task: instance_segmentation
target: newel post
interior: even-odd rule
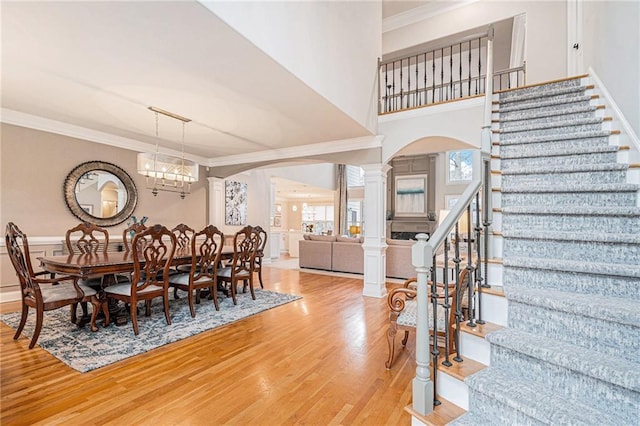
[[[433,410],[434,394],[433,383],[430,379],[429,363],[430,359],[429,346],[428,307],[429,303],[428,296],[428,276],[433,257],[433,250],[427,242],[428,236],[422,233],[416,236],[418,241],[412,246],[412,263],[417,273],[417,297],[416,356],[416,375],[413,381],[413,409],[423,415],[430,414]]]

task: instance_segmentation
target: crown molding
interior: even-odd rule
[[[155,152],[155,145],[128,138],[123,137],[70,124],[25,113],[9,109],[1,108],[0,122],[4,123],[33,129],[75,138],[138,152]],[[185,154],[185,158],[203,164],[208,161],[205,157],[191,155]],[[180,151],[163,148],[163,153],[179,157],[183,154]]]
[[[440,15],[465,6],[480,0],[459,0],[461,1],[449,2],[432,2],[383,19],[382,24],[382,34]]]
[[[385,137],[381,135],[375,136],[376,135],[348,139],[338,140],[314,144],[304,145],[289,148],[268,150],[245,154],[232,155],[209,160],[206,165],[210,167],[219,167],[240,164],[246,164],[283,159],[306,157],[318,155],[345,152],[364,149],[377,148],[382,147],[382,141]]]

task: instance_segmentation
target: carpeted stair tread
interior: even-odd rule
[[[573,371],[640,393],[640,364],[623,359],[609,356],[605,363],[601,353],[554,339],[520,330],[505,328],[487,335],[486,340],[493,345],[498,345]]]
[[[586,206],[582,209],[578,210],[573,206],[546,206],[510,206],[502,207],[502,214],[528,214],[535,215],[539,214],[550,215],[561,215],[582,216],[586,215],[599,216],[617,216],[640,217],[640,207],[630,206]]]
[[[567,86],[557,86],[550,89],[539,86],[516,89],[500,94],[500,105],[534,99],[560,95],[571,93],[579,93],[585,91],[587,87],[577,84]]]
[[[532,143],[547,142],[565,140],[599,138],[611,136],[611,131],[607,130],[599,130],[597,131],[593,131],[583,132],[581,131],[569,133],[546,135],[538,135],[525,137],[513,138],[499,141],[500,145],[511,145]]]
[[[595,300],[593,295],[549,289],[542,291],[538,289],[530,289],[524,284],[511,288],[507,288],[505,292],[507,299],[530,305],[539,306],[567,313],[599,319],[603,319],[617,323],[640,327],[640,311],[637,300],[624,299],[618,297],[598,296]]]
[[[530,239],[544,241],[571,241],[609,243],[640,244],[640,234],[634,233],[592,233],[564,231],[513,230],[503,231],[503,238]]]
[[[546,270],[556,270],[569,272],[586,273],[597,275],[604,275],[640,278],[640,265],[616,264],[604,262],[587,262],[571,260],[557,260],[545,258],[521,257],[503,257],[503,265],[506,267],[513,267]]]
[[[529,131],[547,129],[552,129],[566,127],[582,126],[583,125],[599,124],[603,122],[603,117],[591,117],[589,118],[584,118],[569,120],[560,120],[549,122],[543,122],[529,123],[519,126],[511,126],[507,128],[500,128],[499,132],[502,134],[516,133]]]
[[[595,164],[576,164],[554,165],[550,166],[546,165],[538,166],[532,166],[524,168],[511,170],[503,170],[501,175],[523,175],[549,173],[573,173],[584,172],[607,171],[613,171],[628,170],[628,164],[616,163],[597,163]]]
[[[466,379],[465,382],[472,391],[477,391],[514,409],[520,411],[525,415],[544,424],[555,425],[593,425],[597,418],[597,424],[606,425],[621,425],[625,423],[614,413],[606,413],[574,400],[565,399],[548,390],[542,385],[523,379],[512,373],[496,367],[490,367]]]
[[[598,109],[595,105],[586,104],[588,105],[573,106],[552,110],[543,110],[539,111],[535,110],[527,113],[519,114],[515,114],[515,112],[509,113],[505,113],[506,116],[501,115],[499,119],[500,123],[511,123],[517,121],[524,121],[532,119],[536,119],[550,117],[555,117],[559,115],[580,113],[587,112],[594,112]]]
[[[610,145],[600,146],[589,145],[582,147],[572,147],[561,149],[540,149],[529,151],[523,150],[516,152],[505,154],[501,153],[500,158],[502,160],[518,159],[540,157],[549,157],[566,156],[590,154],[603,153],[614,153],[620,149],[616,146]]]
[[[507,193],[565,193],[588,192],[629,192],[638,191],[639,185],[635,184],[621,183],[600,184],[596,183],[588,183],[586,184],[561,184],[550,186],[533,186],[528,184],[522,185],[516,185],[502,188],[500,192]]]
[[[500,106],[500,112],[509,112],[528,109],[532,109],[550,106],[567,104],[584,101],[587,102],[591,100],[591,95],[582,95],[580,96],[560,98],[540,99],[535,99],[525,102],[514,101]]]

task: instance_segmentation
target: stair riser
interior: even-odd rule
[[[585,88],[581,87],[581,79],[571,79],[542,85],[513,90],[499,94],[499,99],[502,101],[512,101],[520,99],[530,96],[545,96],[549,93],[557,91],[575,92],[576,91],[580,92],[585,90]]]
[[[589,215],[586,213],[582,215],[531,214],[504,214],[502,220],[502,232],[518,230],[562,231],[583,232],[601,232],[606,233],[621,232],[633,234],[636,233],[640,235],[640,216],[631,217],[627,216],[601,216]]]
[[[637,206],[637,192],[622,192],[618,193],[596,192],[564,193],[506,193],[502,192],[500,201],[503,207],[510,206],[524,206],[541,205],[564,206],[571,206],[582,207],[586,205],[601,207],[612,206]]]
[[[599,133],[595,136],[591,137],[586,137],[582,135],[566,135],[562,136],[554,135],[542,140],[537,140],[532,141],[524,138],[505,140],[500,140],[500,153],[501,157],[507,158],[515,156],[534,156],[539,155],[541,151],[545,152],[550,151],[550,155],[557,154],[561,154],[568,149],[579,148],[596,148],[610,145],[610,140],[611,136]]]
[[[506,404],[500,402],[493,398],[488,396],[481,392],[470,389],[470,411],[480,414],[485,418],[491,420],[493,426],[504,426],[522,425],[533,426],[548,426],[548,423],[539,421],[528,416],[522,412]]]
[[[568,114],[536,118],[525,118],[515,121],[506,121],[508,122],[501,121],[500,126],[501,131],[505,132],[524,127],[533,128],[539,128],[554,127],[560,123],[565,123],[568,121],[575,121],[582,122],[582,120],[591,119],[595,118],[595,113],[590,111],[585,112],[580,112]]]
[[[522,257],[571,260],[587,262],[607,262],[613,264],[636,264],[640,256],[640,244],[569,241],[518,239],[505,237],[503,241],[503,249],[504,257]]]
[[[556,339],[598,352],[605,356],[614,356],[634,361],[640,351],[640,328],[625,324],[615,323],[578,314],[563,312],[542,306],[536,306],[522,303],[511,300],[509,304],[509,327],[526,331],[535,330],[536,334]],[[596,295],[593,300],[598,300]],[[585,310],[590,309],[586,305]]]
[[[554,167],[568,164],[577,165],[587,165],[605,163],[615,163],[617,160],[617,152],[610,152],[608,153],[597,153],[576,155],[556,156],[534,157],[515,159],[503,159],[501,162],[501,170],[505,172],[521,170],[529,167],[544,166]]]
[[[572,92],[559,94],[539,96],[535,97],[525,95],[523,96],[516,96],[509,99],[504,99],[501,95],[500,102],[500,110],[509,109],[516,107],[522,107],[535,108],[536,105],[554,103],[564,104],[565,103],[570,103],[582,99],[585,95],[584,89]]]
[[[614,412],[630,424],[637,421],[637,413],[640,408],[640,394],[614,385],[558,366],[503,347],[492,345],[492,355],[491,360],[492,366],[501,366],[507,370],[512,371],[519,376],[544,385],[547,389],[560,396],[577,400],[584,404],[605,412]]]
[[[511,188],[525,185],[536,187],[540,186],[545,187],[551,187],[565,184],[582,185],[590,183],[597,184],[617,184],[626,183],[626,171],[622,170],[617,170],[613,171],[601,171],[562,173],[528,174],[516,175],[502,175],[502,189],[507,190]]]
[[[510,288],[521,285],[531,289],[563,289],[568,292],[584,294],[593,294],[595,298],[599,295],[625,298],[630,299],[640,299],[640,288],[639,279],[634,277],[618,277],[588,273],[581,273],[569,271],[553,271],[505,266],[503,270],[503,280],[509,283]]]
[[[578,132],[595,132],[602,129],[602,123],[592,123],[588,124],[582,124],[570,125],[559,127],[553,127],[537,129],[523,129],[519,131],[501,132],[500,140],[506,142],[515,140],[526,137],[540,137],[542,136],[557,137],[562,135],[571,134]]]
[[[525,110],[506,112],[501,111],[493,117],[499,120],[501,124],[504,124],[511,121],[526,120],[533,118],[541,118],[547,116],[557,116],[559,107],[560,109],[569,111],[570,113],[577,112],[586,112],[588,111],[595,112],[596,110],[595,106],[592,106],[590,100],[582,100],[584,101],[574,102],[564,107],[553,106],[541,107],[531,110]]]

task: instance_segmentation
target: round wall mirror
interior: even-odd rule
[[[64,193],[67,206],[74,215],[83,221],[94,223],[100,226],[113,226],[123,222],[132,214],[137,204],[137,190],[131,177],[121,168],[110,163],[98,161],[91,161],[80,164],[69,173],[64,184]]]

